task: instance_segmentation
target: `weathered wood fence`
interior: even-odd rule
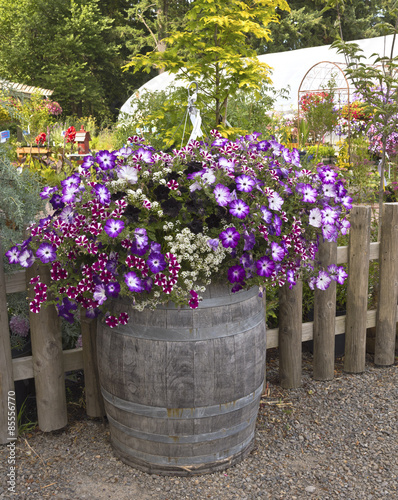
[[[371,208],[367,206],[356,206],[351,210],[350,220],[351,224],[349,246],[340,248],[334,243],[323,243],[319,252],[319,259],[323,265],[348,263],[347,316],[336,317],[336,288],[333,283],[326,291],[315,291],[313,322],[302,323],[302,284],[298,284],[290,290],[287,286],[281,287],[279,300],[280,314],[279,328],[267,331],[267,348],[279,347],[280,384],[286,388],[300,387],[301,382],[302,342],[314,339],[313,374],[316,380],[329,380],[333,378],[335,357],[334,348],[335,335],[345,333],[344,371],[351,373],[361,373],[365,370],[366,336],[367,328],[376,327],[375,364],[388,367],[394,363],[397,314],[398,282],[398,203],[385,204],[380,243],[370,243]],[[7,443],[7,391],[14,391],[14,381],[35,378],[38,425],[42,431],[58,430],[67,424],[64,372],[84,369],[86,406],[87,416],[100,417],[105,414],[99,386],[96,359],[96,323],[93,319],[81,321],[82,348],[62,351],[60,324],[54,308],[46,307],[38,314],[30,314],[32,356],[12,360],[11,355],[6,299],[6,294],[25,290],[30,271],[5,276],[0,264],[0,443]],[[377,310],[367,310],[369,261],[379,258],[379,289]],[[43,273],[42,280],[49,282],[49,273]]]

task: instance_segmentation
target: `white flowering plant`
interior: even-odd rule
[[[39,264],[50,266],[52,283],[49,291],[38,275],[30,281],[36,293],[30,304],[31,311],[38,312],[45,302],[55,303],[60,316],[72,322],[79,305],[89,318],[102,314],[110,328],[129,321],[126,312],[114,317],[108,305],[116,297],[129,297],[136,308],[154,307],[167,301],[196,308],[206,287],[213,281],[229,283],[233,292],[256,285],[261,296],[266,284],[294,286],[299,276],[307,277],[314,288],[327,289],[332,279],[342,284],[347,276],[344,269],[334,265],[324,269],[317,265],[316,255],[320,239],[336,241],[339,233],[347,234],[349,226],[347,214],[352,204],[342,181],[332,167],[320,165],[313,171],[302,168],[297,150],[290,151],[274,140],[262,140],[257,132],[233,141],[222,137],[214,130],[211,143],[192,142],[184,148],[170,152],[156,151],[138,137],[130,137],[127,146],[115,151],[102,151],[86,158],[78,170],[55,187],[46,187],[41,194],[54,209],[49,215],[29,227],[29,238],[6,252],[10,262],[26,267]]]

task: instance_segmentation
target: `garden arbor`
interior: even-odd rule
[[[313,65],[306,73],[302,79],[298,91],[298,142],[300,147],[303,141],[303,133],[300,133],[304,128],[299,124],[303,122],[303,115],[300,103],[303,97],[310,94],[319,94],[326,91],[333,92],[334,98],[334,104],[339,108],[350,103],[350,96],[351,90],[345,73],[346,63],[340,62],[321,61]],[[315,131],[309,131],[316,136]]]

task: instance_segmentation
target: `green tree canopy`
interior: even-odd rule
[[[168,70],[173,73],[177,73],[177,77],[186,81],[197,80],[204,99],[212,109],[214,116],[214,126],[226,123],[228,98],[235,95],[239,89],[260,89],[264,82],[269,82],[269,66],[258,61],[255,50],[249,45],[249,37],[270,39],[270,31],[269,24],[278,20],[275,9],[290,9],[285,0],[196,0],[185,17],[185,27],[170,34],[165,40],[167,48],[163,51],[156,51],[133,57],[126,67],[137,71],[144,70],[149,71],[153,68]]]

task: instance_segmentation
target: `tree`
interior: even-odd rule
[[[348,41],[373,37],[381,35],[378,25],[381,21],[393,22],[387,0],[289,0],[289,5],[292,11],[288,12],[278,11],[280,18],[280,23],[270,25],[272,41],[258,40],[255,46],[258,54],[298,49],[330,44],[335,40],[337,35]]]
[[[92,114],[101,119],[112,119],[120,106],[130,94],[132,90],[144,82],[143,75],[128,75],[122,72],[121,67],[126,61],[127,52],[115,24],[124,22],[125,10],[131,3],[122,1],[76,0],[21,0],[17,2],[10,0],[0,0],[0,38],[2,45],[0,56],[0,76],[9,80],[54,90],[53,96],[61,105],[67,114]],[[107,15],[106,8],[114,17]]]
[[[269,66],[258,61],[255,50],[248,45],[248,36],[269,39],[270,35],[269,23],[278,21],[274,8],[289,9],[285,0],[196,0],[185,16],[186,25],[181,31],[174,31],[165,40],[167,47],[165,51],[157,51],[133,57],[125,68],[134,68],[135,72],[140,70],[165,69],[177,74],[177,78],[188,82],[192,80],[198,81],[204,100],[211,106],[214,118],[214,126],[226,126],[228,98],[236,95],[239,89],[260,89],[262,84],[269,81]]]

